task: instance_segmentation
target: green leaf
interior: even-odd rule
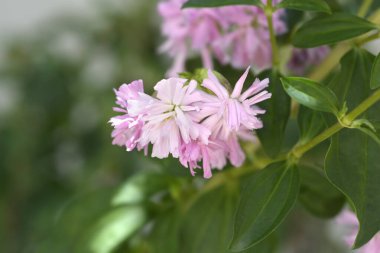
[[[328,112],[338,115],[339,111],[338,106],[338,101],[335,95],[329,88],[311,80],[306,78],[296,77],[285,77],[281,79],[282,83],[285,90],[289,95],[299,103],[311,109],[319,111]]]
[[[127,207],[120,207],[115,209],[111,211],[96,224],[95,227],[94,232],[90,239],[89,246],[90,251],[94,253],[109,253],[113,251],[120,243],[126,240],[135,232],[141,227],[143,226],[147,219],[144,208],[140,206],[129,206]]]
[[[359,49],[354,49],[349,52],[341,59],[340,64],[341,65],[340,70],[332,80],[329,86],[334,92],[338,99],[340,107],[344,104],[351,110],[357,106],[372,93],[369,87],[371,69],[373,65],[374,56],[365,50]]]
[[[343,207],[345,203],[345,199],[344,195],[329,182],[323,173],[323,169],[319,169],[309,166],[305,165],[301,165],[300,168],[301,188],[300,189],[299,200],[308,211],[317,216],[325,218],[329,218],[333,217],[339,213]]]
[[[380,229],[380,193],[380,164],[379,160],[380,146],[366,135],[356,130],[346,129],[340,132],[332,138],[332,142],[326,158],[326,172],[328,177],[348,198],[354,208],[360,223],[360,229],[355,242],[355,248],[359,248],[369,241]]]
[[[372,68],[371,74],[371,78],[370,85],[371,89],[375,89],[380,87],[380,53],[379,53],[376,58]]]
[[[270,165],[264,169],[256,172],[246,178],[242,184],[242,191],[240,195],[240,202],[237,209],[235,219],[233,239],[230,246],[232,251],[239,251],[244,250],[258,243],[274,231],[282,222],[288,214],[296,201],[300,185],[298,170],[295,166],[288,167],[287,162],[279,162]]]
[[[297,47],[306,48],[310,48],[333,43],[353,38],[377,28],[375,27],[377,26],[362,18],[346,13],[334,13],[333,15],[320,17],[314,19],[303,24],[295,33],[293,39],[293,44]]]
[[[236,203],[236,196],[226,187],[220,187],[200,197],[197,200],[186,213],[181,226],[181,237],[185,239],[181,244],[182,252],[187,253],[193,253],[224,252],[227,248],[226,242],[231,236],[231,222]]]
[[[149,237],[152,247],[150,252],[155,253],[178,253],[180,244],[179,243],[179,234],[180,214],[179,210],[172,208],[172,210],[167,210],[163,213],[157,217],[154,223],[152,231]]]
[[[317,135],[324,129],[326,124],[323,116],[320,112],[313,110],[303,106],[299,106],[298,119],[298,124],[300,131],[300,139],[299,144],[301,144],[305,143],[309,141]]]
[[[238,193],[233,186],[226,185],[213,190],[202,195],[197,199],[187,211],[184,216],[181,225],[181,252],[186,253],[208,253],[212,252],[225,253],[232,253],[228,248],[228,244],[231,240],[233,224],[233,218],[237,202]],[[265,240],[254,247],[241,253],[262,252],[270,253],[275,250],[276,246],[275,240],[273,236],[269,236],[267,240]]]
[[[257,134],[267,155],[272,157],[276,157],[281,150],[285,134],[286,126],[289,118],[290,112],[290,103],[291,105],[290,97],[286,93],[282,87],[280,80],[280,73],[273,71],[265,71],[259,75],[259,78],[264,78],[269,77],[270,83],[268,90],[272,95],[271,99],[264,101],[259,106],[267,112],[261,117],[264,127],[257,130]]]
[[[380,186],[379,182],[380,178],[380,161],[379,163],[380,146],[369,136],[358,130],[352,129],[344,129],[333,136],[331,144],[325,161],[326,167],[326,173],[330,181],[340,189],[347,197],[355,211],[360,224],[360,228],[355,243],[355,248],[359,248],[370,240],[380,229],[380,194]],[[372,93],[370,86],[370,75],[374,59],[374,57],[364,50],[358,49],[353,49],[342,58],[340,71],[334,79],[331,85],[338,95],[341,102],[346,102],[349,108],[353,108],[358,105]],[[380,103],[377,103],[361,116],[365,119],[375,122],[380,122]]]
[[[112,205],[130,204],[134,204],[139,203],[145,201],[152,195],[159,192],[167,189],[169,184],[172,179],[167,175],[159,173],[147,173],[139,173],[129,178],[120,188],[115,195],[112,200]]]
[[[370,129],[363,127],[358,127],[357,129],[361,131],[365,134],[369,136],[374,141],[380,145],[380,138],[378,134]]]
[[[208,7],[216,7],[232,5],[250,5],[261,6],[263,5],[260,0],[188,0],[183,6],[183,8],[188,8],[193,7],[197,8]]]
[[[313,11],[320,12],[331,13],[331,10],[328,4],[323,0],[283,0],[275,7],[279,8],[283,8],[292,9],[303,11]]]

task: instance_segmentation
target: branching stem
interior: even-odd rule
[[[338,122],[311,140],[307,143],[303,145],[297,146],[293,149],[292,154],[298,158],[302,157],[303,154],[330,137],[345,127],[345,126]],[[343,118],[343,121],[349,124],[351,123],[359,116],[380,100],[380,89],[375,92],[358,106]]]

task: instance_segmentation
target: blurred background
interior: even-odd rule
[[[190,178],[188,171],[171,160],[158,161],[134,152],[128,153],[122,148],[111,145],[111,128],[107,121],[115,114],[112,110],[115,98],[113,92],[121,83],[143,78],[146,89],[151,89],[154,84],[163,77],[170,61],[164,56],[158,54],[157,49],[162,40],[159,29],[160,22],[155,10],[157,2],[149,0],[68,0],[64,1],[40,0],[0,0],[0,253],[45,253],[84,252],[87,233],[93,229],[94,225],[110,208],[110,200],[118,187],[137,171],[163,171],[173,176],[186,179]],[[285,226],[287,243],[280,252],[338,253],[343,248],[334,241],[334,234],[324,220],[310,217],[302,208],[298,208]],[[133,250],[128,246],[121,246],[117,252],[149,252],[142,250]]]

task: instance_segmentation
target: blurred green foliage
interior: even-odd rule
[[[160,37],[153,5],[142,5],[126,15],[120,10],[103,8],[99,10],[96,20],[70,16],[58,18],[32,36],[20,36],[7,45],[0,69],[0,97],[12,95],[12,107],[0,115],[0,215],[0,252],[73,252],[81,242],[86,232],[90,230],[96,220],[109,209],[111,197],[118,185],[136,170],[157,169],[156,161],[136,153],[126,153],[124,149],[111,145],[111,128],[107,122],[111,116],[116,114],[111,110],[115,99],[112,89],[124,82],[144,77],[145,87],[149,90],[165,71],[165,66],[157,52]]]

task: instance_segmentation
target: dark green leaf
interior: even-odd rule
[[[135,232],[145,223],[147,218],[145,212],[144,208],[140,206],[129,206],[127,207],[120,207],[115,209],[110,212],[104,217],[95,225],[94,232],[90,239],[89,246],[90,252],[97,253],[109,253],[113,251],[120,243],[127,239]]]
[[[181,244],[182,252],[187,253],[193,253],[224,252],[227,248],[226,240],[231,239],[231,232],[230,225],[235,207],[236,203],[236,193],[232,192],[226,187],[222,187],[205,194],[198,199],[187,212],[181,225],[181,233],[183,240]]]
[[[167,175],[158,173],[139,173],[129,178],[120,188],[112,200],[112,205],[129,204],[133,204],[145,201],[153,194],[163,190],[167,189],[171,178]]]
[[[261,6],[262,4],[260,0],[188,0],[183,6],[183,8],[188,8],[193,7],[197,8],[206,7],[217,7],[231,5],[250,5]]]
[[[328,4],[323,0],[283,0],[276,6],[279,8],[283,8],[299,10],[304,11],[313,11],[331,13],[331,10]]]
[[[225,253],[232,253],[228,248],[228,244],[231,240],[233,224],[233,217],[237,202],[237,193],[234,189],[234,187],[224,186],[200,196],[186,212],[181,225],[181,252],[186,253],[208,253],[212,252]],[[276,247],[273,236],[270,237],[251,249],[242,252],[245,253],[264,252],[269,253],[273,252]]]
[[[325,176],[322,169],[318,169],[310,166],[301,165],[300,168],[301,188],[300,190],[299,199],[305,208],[315,215],[321,217],[325,218],[329,218],[333,217],[339,213],[343,207],[345,202],[345,198],[343,194],[330,183]]]
[[[172,210],[168,210],[163,213],[157,217],[154,223],[152,231],[149,237],[152,246],[149,252],[156,253],[179,253],[179,232],[180,214],[179,210],[174,209]]]
[[[380,54],[378,54],[373,65],[371,73],[371,78],[370,87],[373,89],[379,88],[380,86]]]
[[[308,109],[307,107],[301,106],[300,106],[298,114],[298,124],[300,131],[300,144],[305,143],[312,139],[313,138],[323,130],[325,126],[325,122],[322,113],[319,112],[314,110]]]
[[[303,24],[297,31],[294,35],[293,39],[293,43],[296,47],[307,48],[315,47],[323,45],[330,44],[356,37],[377,28],[375,25],[364,19],[350,14],[344,13],[334,13],[333,15],[321,17],[316,18]]]
[[[319,111],[330,112],[337,115],[339,111],[338,106],[338,101],[335,95],[329,88],[311,80],[306,78],[296,77],[285,77],[281,79],[282,83],[285,90],[289,95],[299,103],[311,109]]]
[[[356,239],[355,246],[357,248],[368,242],[380,229],[380,194],[380,184],[378,183],[380,179],[380,162],[379,158],[380,150],[380,146],[367,135],[357,130],[345,129],[333,136],[329,151],[326,158],[326,173],[331,182],[337,186],[347,197],[355,211],[360,224],[360,229]],[[349,108],[354,108],[358,105],[372,93],[370,86],[370,75],[374,57],[364,50],[358,49],[354,49],[345,55],[341,61],[341,70],[334,79],[331,86],[339,96],[339,99],[346,102]],[[365,119],[375,122],[380,122],[380,104],[378,103],[361,116]]]
[[[354,207],[360,223],[360,229],[355,242],[355,248],[360,247],[369,241],[380,229],[380,193],[380,164],[379,160],[380,146],[366,135],[356,130],[342,130],[340,133],[334,136],[326,159],[326,172],[328,177],[347,197]]]
[[[242,184],[242,190],[238,207],[235,218],[234,231],[234,235],[230,247],[232,251],[240,251],[248,248],[258,243],[265,238],[277,228],[285,218],[293,206],[297,199],[300,184],[298,170],[295,166],[288,167],[287,162],[279,162],[270,165],[264,169],[256,172],[246,178]]]
[[[374,56],[368,52],[364,50],[358,49],[354,49],[349,52],[341,59],[340,64],[341,66],[340,70],[329,85],[336,95],[338,100],[341,107],[345,102],[350,111],[357,106],[372,93],[369,87],[371,69],[373,64]]]
[[[257,130],[257,134],[262,144],[265,151],[268,155],[272,157],[276,157],[281,150],[284,138],[286,126],[289,118],[290,112],[290,97],[286,93],[282,87],[280,80],[280,74],[276,72],[266,71],[259,75],[259,78],[269,77],[270,83],[268,91],[272,93],[271,99],[267,100],[260,104],[260,107],[267,111],[261,118],[265,127]]]

